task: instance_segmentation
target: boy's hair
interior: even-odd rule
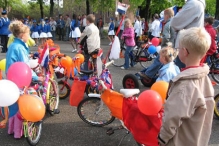
[[[211,26],[213,24],[214,20],[214,18],[212,17],[208,17],[204,19],[204,22],[209,23]]]
[[[94,23],[95,21],[95,16],[93,14],[89,14],[86,18],[90,23]]]
[[[196,55],[201,58],[198,59],[200,59],[204,56],[210,47],[211,42],[211,38],[209,34],[204,28],[198,27],[193,27],[185,30],[181,30],[179,36],[179,48],[186,48],[190,54],[195,55]]]
[[[161,49],[159,53],[159,55],[164,57],[164,58],[167,63],[172,62],[174,62],[172,61],[176,58],[177,54],[173,48],[171,47],[172,45],[171,44],[167,44],[167,46]]]
[[[133,27],[131,20],[128,18],[126,18],[124,22],[124,25],[126,25],[126,23],[129,23],[130,26]]]
[[[14,21],[9,25],[9,29],[15,37],[17,37],[22,33],[30,32],[30,30],[28,26],[23,24],[21,21],[16,20]]]
[[[173,17],[174,16],[174,12],[173,9],[169,8],[164,10],[164,15],[168,15],[169,17]]]

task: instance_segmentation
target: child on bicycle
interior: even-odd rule
[[[162,68],[160,69],[158,75],[159,73],[159,75],[156,81],[163,81],[170,82],[171,78],[172,79],[180,73],[180,69],[176,66],[174,62],[173,62],[177,54],[176,53],[173,48],[168,45],[168,46],[163,48],[163,49],[160,50],[159,54],[160,58],[159,59],[162,64],[163,64]]]
[[[125,28],[122,35],[122,39],[124,39],[126,47],[125,54],[124,53],[125,57],[125,63],[123,67],[120,68],[123,69],[128,69],[129,67],[129,54],[133,49],[135,45],[135,36],[134,29],[132,25],[131,20],[127,18],[124,23]],[[131,65],[132,66],[133,66],[132,62]]]
[[[170,146],[207,146],[210,137],[212,125],[214,106],[214,89],[208,76],[209,71],[209,67],[205,64],[200,64],[201,60],[208,50],[210,46],[211,42],[210,36],[204,28],[198,27],[194,27],[186,30],[182,30],[179,35],[179,58],[186,66],[178,76],[171,80],[166,102],[164,106],[164,114],[163,121],[158,137],[160,145]]]
[[[216,40],[217,35],[216,31],[213,27],[212,25],[214,21],[214,18],[212,17],[208,17],[204,19],[204,26],[207,32],[210,34],[211,38],[211,45],[205,56],[201,61],[201,63],[208,62],[206,63],[210,64],[210,56],[214,54],[215,53],[217,49],[215,40]]]
[[[19,21],[13,21],[9,26],[10,31],[12,32],[15,37],[14,40],[14,42],[9,46],[8,51],[6,55],[6,75],[9,68],[13,63],[18,62],[24,62],[28,64],[29,66],[29,55],[28,50],[29,50],[26,44],[24,44],[28,41],[30,33],[30,30],[28,26]],[[17,114],[18,108],[18,106],[16,102],[15,104],[14,104],[8,108],[6,106],[4,109],[4,114],[5,118],[1,123],[1,125],[7,123],[7,118],[9,121],[8,130],[8,134],[14,134],[14,138],[21,138],[22,134],[22,120],[18,118],[18,112]],[[38,77],[32,70],[32,76],[33,80],[38,80],[43,81],[43,77]],[[9,114],[7,113],[8,111],[9,109]],[[9,118],[6,116],[9,115]]]

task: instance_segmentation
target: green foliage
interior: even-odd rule
[[[215,8],[216,4],[216,0],[206,0],[206,9],[205,9],[207,14],[211,14],[209,15],[214,16],[215,15],[216,7]]]

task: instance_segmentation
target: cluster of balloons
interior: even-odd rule
[[[159,112],[161,110],[166,98],[169,84],[167,82],[163,81],[159,81],[157,82],[156,82],[152,85],[151,90],[147,90],[141,93],[138,98],[138,107],[141,112],[146,115],[157,115]]]
[[[11,65],[8,70],[7,75],[7,80],[0,80],[0,107],[8,107],[9,105],[9,115],[11,116],[15,115],[18,111],[18,109],[20,113],[23,118],[29,121],[34,122],[40,121],[44,116],[45,114],[45,106],[40,98],[25,94],[20,96],[20,89],[22,89],[30,85],[32,77],[32,73],[30,68],[26,63],[22,62],[16,62]],[[5,67],[5,65],[1,64],[2,61],[0,61],[0,69],[3,70],[3,67]],[[18,108],[15,107],[20,107]]]
[[[151,41],[152,45],[150,45],[149,49],[148,47],[148,52],[151,54],[155,54],[153,53],[157,52],[157,48],[155,48],[159,45],[160,41],[158,38],[153,38]]]

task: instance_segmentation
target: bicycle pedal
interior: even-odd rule
[[[60,110],[59,109],[55,109],[54,112],[54,114],[59,114],[60,112]]]

